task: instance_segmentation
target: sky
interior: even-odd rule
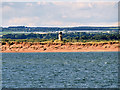
[[[67,1],[67,2],[72,1],[77,2],[75,1],[80,2],[94,2],[99,1],[100,3],[100,1],[104,2],[102,1],[106,2],[110,1],[108,2],[114,2],[112,1],[117,2],[119,2],[119,0],[7,0],[3,0],[3,2],[32,2],[45,1],[49,2],[54,1],[54,2],[58,1],[62,1],[66,2]]]
[[[108,0],[100,2],[98,1],[90,2],[90,0],[89,0],[86,2],[79,1],[77,0],[76,2],[71,0],[69,1],[62,1],[62,0],[57,2],[53,1],[39,1],[41,0],[34,2],[20,2],[22,1],[16,2],[8,0],[4,2],[2,2],[2,26],[8,27],[9,26],[25,26],[36,27],[34,26],[43,27],[58,27],[83,26],[117,26],[118,24],[118,4],[117,0],[113,2],[113,0],[109,0],[109,3]]]

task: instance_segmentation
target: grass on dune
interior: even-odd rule
[[[119,42],[120,44],[120,41],[116,40],[112,40],[108,41],[104,40],[99,41],[95,41],[93,40],[89,41],[85,40],[87,41],[83,40],[85,41],[80,41],[78,42],[74,40],[75,41],[71,42],[65,39],[62,41],[61,41],[57,39],[56,40],[50,39],[2,39],[1,41],[5,43],[6,42],[10,43],[13,42],[29,42],[34,43],[35,42],[48,43],[63,43],[76,44],[88,44],[86,43],[93,44],[105,43],[114,42]]]

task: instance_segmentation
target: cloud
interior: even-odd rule
[[[77,26],[82,25],[116,25],[113,23],[117,22],[118,18],[117,15],[118,15],[117,11],[118,13],[117,3],[111,2],[40,2],[20,3],[15,3],[11,4],[7,2],[5,4],[4,2],[2,9],[3,7],[3,25],[7,26],[8,25],[19,25],[44,26],[56,26],[79,25]]]
[[[38,5],[41,5],[41,2],[37,2]]]
[[[8,21],[8,22],[11,26],[12,24],[15,25],[22,25],[27,23],[32,20],[29,19],[31,18],[24,18],[26,17],[20,18],[16,17],[18,18],[13,18]]]
[[[4,6],[2,9],[3,12],[7,13],[13,10],[13,8],[9,6]]]
[[[3,26],[7,23],[9,26],[18,25],[32,26],[38,26],[38,24],[39,22],[39,25],[46,26],[53,26],[57,25],[58,26],[62,26],[64,23],[60,21],[56,21],[52,20],[47,22],[45,21],[40,22],[42,19],[38,17],[15,17],[13,18],[8,21],[5,21],[4,19]]]
[[[33,4],[31,3],[26,3],[27,6],[33,6]]]
[[[44,1],[40,2],[37,2],[38,5],[47,5],[48,3]]]
[[[67,16],[66,15],[62,15],[62,18],[67,18]]]
[[[9,3],[8,4],[12,6],[13,5],[15,4],[11,2]]]
[[[73,9],[77,9],[75,8],[80,9],[92,8],[92,7],[91,3],[79,2],[70,2],[64,3],[66,2],[53,2],[51,3],[57,6],[68,7],[69,7]]]
[[[119,2],[119,0],[4,0],[1,2],[39,2],[37,1],[41,2],[43,1],[46,2]]]
[[[36,17],[15,17],[13,18],[12,18],[7,21],[4,20],[3,23],[4,26],[7,22],[8,25],[35,25],[36,24],[36,20],[38,20],[38,18]]]
[[[7,22],[7,24],[10,26],[21,25],[30,26],[62,26],[60,27],[67,26],[116,26],[119,24],[116,22],[110,22],[108,23],[104,22],[100,23],[102,22],[97,23],[89,22],[85,23],[87,22],[82,23],[78,22],[68,22],[53,20],[51,20],[47,22],[45,21],[40,22],[42,19],[38,17],[21,17],[23,18],[19,17],[20,18],[16,17],[11,19]],[[6,25],[6,23],[5,21],[4,20],[3,25]],[[38,24],[39,22],[39,25]]]

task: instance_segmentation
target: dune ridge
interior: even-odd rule
[[[102,51],[119,51],[120,43],[118,42],[102,42],[92,43],[94,42],[90,43],[91,42],[85,43],[80,42],[76,43],[56,43],[52,42],[54,43],[50,43],[34,42],[10,42],[12,43],[4,42],[6,43],[1,43],[1,52],[8,52],[6,53],[13,52],[95,52],[99,51],[97,52]]]

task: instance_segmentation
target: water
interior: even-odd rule
[[[3,77],[2,75],[3,81],[3,88],[117,88],[118,82],[118,53],[116,52],[72,52],[68,53],[3,53],[2,56],[2,61],[3,67],[2,71]]]

